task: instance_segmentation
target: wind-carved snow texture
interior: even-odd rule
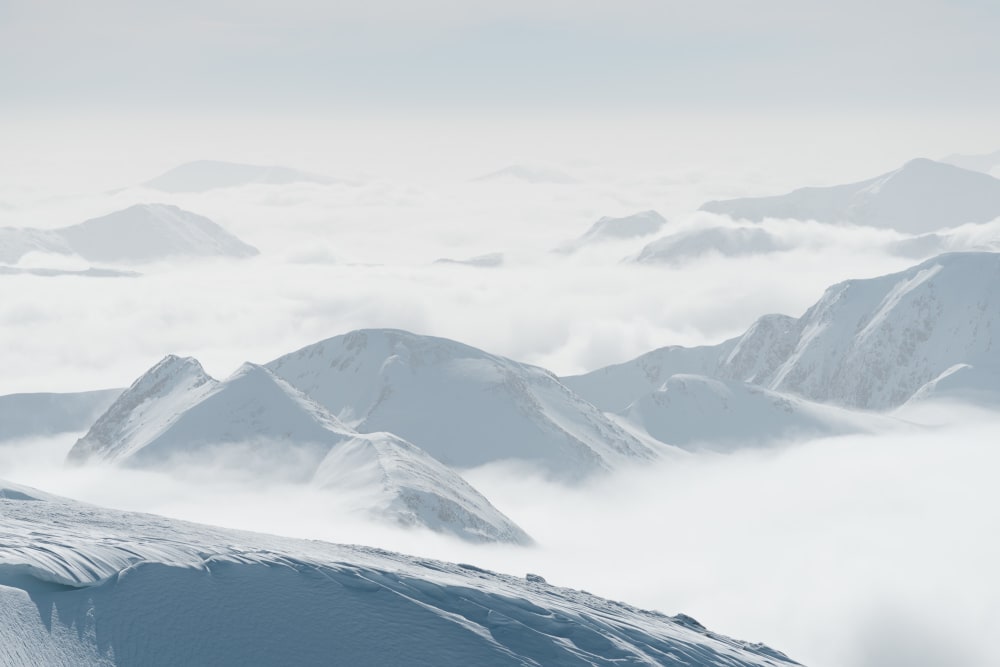
[[[708,254],[716,254],[726,257],[733,257],[771,253],[791,249],[790,244],[765,229],[749,227],[709,227],[711,228],[689,230],[673,234],[654,240],[642,248],[632,261],[647,264],[673,264],[678,265]]]
[[[673,617],[548,584],[535,575],[523,578],[492,573],[472,566],[434,561],[373,549],[247,533],[85,505],[0,481],[0,663],[11,666],[102,667],[209,665],[218,667],[264,665],[403,665],[554,666],[669,665],[689,667],[785,667],[798,664],[767,646],[736,640],[714,633],[683,613]]]
[[[866,181],[830,187],[806,187],[785,195],[708,202],[702,206],[702,210],[757,222],[770,218],[809,220],[830,223],[851,223],[868,226],[889,228],[912,233],[924,233],[968,223],[985,223],[1000,217],[1000,180],[985,174],[926,159],[915,159],[894,171]]]
[[[247,257],[259,254],[255,248],[243,242],[208,218],[165,204],[140,204],[72,226],[50,230],[23,228],[0,228],[0,262],[14,263],[30,251],[77,255],[88,261],[114,263],[141,263],[175,257]]]
[[[121,394],[121,388],[73,393],[29,393],[0,396],[0,441],[49,436],[61,433],[80,432],[90,427],[94,422],[114,401]]]
[[[565,387],[549,371],[490,354],[454,341],[395,330],[360,330],[311,345],[266,364],[269,369],[360,432],[389,431],[407,439],[447,465],[465,468],[514,458],[538,463],[556,477],[574,479],[627,462],[655,458],[660,451],[632,436],[593,406]]]
[[[182,164],[143,184],[146,187],[164,192],[175,193],[184,193],[205,192],[210,190],[255,184],[274,185],[284,185],[298,183],[330,184],[335,181],[327,177],[286,167],[243,164],[218,161],[203,160]]]
[[[888,410],[899,406],[921,391],[921,396],[972,393],[986,400],[1000,388],[1000,367],[992,339],[1000,329],[1000,253],[969,252],[942,255],[899,273],[871,279],[847,281],[831,287],[800,319],[775,315],[763,317],[742,336],[717,345],[698,348],[667,347],[652,351],[632,361],[562,380],[574,391],[604,410],[619,412],[661,386],[671,375],[684,373],[752,383],[774,391],[793,394],[815,401],[871,410]]]
[[[531,539],[461,477],[408,442],[388,433],[358,434],[263,367],[247,363],[222,383],[208,376],[195,359],[169,356],[148,371],[120,396],[69,453],[69,461],[79,463],[98,461],[136,467],[157,468],[223,461],[261,477],[364,492],[366,513],[408,525],[421,525],[470,540],[529,543]]]
[[[649,210],[622,217],[602,217],[589,228],[587,232],[578,238],[567,242],[556,248],[556,252],[569,254],[588,246],[608,242],[635,239],[653,235],[657,233],[667,224],[667,220],[657,212],[653,210]]]

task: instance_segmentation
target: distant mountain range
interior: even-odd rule
[[[805,187],[784,195],[715,201],[704,204],[701,210],[756,222],[769,218],[808,220],[829,223],[845,223],[894,229],[911,233],[925,233],[969,223],[988,222],[1000,217],[1000,180],[980,172],[926,159],[914,159],[896,170],[861,182],[829,187]]]
[[[586,247],[611,241],[636,239],[656,234],[667,224],[667,220],[653,209],[622,217],[602,217],[591,226],[583,235],[556,248],[556,252],[570,254]]]

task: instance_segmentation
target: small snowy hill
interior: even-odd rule
[[[94,422],[114,401],[121,393],[121,388],[73,393],[28,393],[0,396],[0,441],[53,435],[61,433],[79,432],[88,429]]]
[[[574,184],[578,181],[568,174],[553,168],[521,165],[512,165],[476,178],[472,182],[524,183],[529,184]]]
[[[208,218],[165,204],[140,204],[57,231],[74,253],[90,261],[107,262],[145,262],[171,257],[196,256],[213,256],[246,257],[258,254],[256,249],[244,243]]]
[[[578,238],[561,245],[555,252],[571,253],[590,245],[611,241],[635,239],[653,235],[657,233],[667,224],[667,220],[654,210],[649,210],[622,217],[602,217],[589,228],[587,232]]]
[[[615,467],[618,463],[654,458],[659,453],[634,438],[564,386],[548,371],[487,353],[454,341],[395,330],[361,330],[316,343],[266,364],[268,368],[360,432],[388,431],[405,438],[449,466],[471,467],[509,458],[536,462],[557,477],[574,478]]]
[[[874,431],[891,424],[888,418],[815,403],[741,382],[713,379],[697,375],[674,375],[667,380],[661,388],[635,401],[620,416],[661,442],[685,448],[706,448],[724,451],[794,439]]]
[[[655,240],[646,245],[634,259],[635,262],[649,264],[681,264],[705,255],[716,254],[726,257],[732,257],[770,253],[789,249],[789,245],[774,234],[760,228],[738,227],[710,227],[679,232]]]
[[[957,365],[966,364],[980,371],[955,375],[947,384],[955,392],[957,383],[968,377],[981,391],[997,365],[992,343],[994,332],[1000,330],[1000,253],[971,252],[941,255],[902,272],[871,279],[845,281],[832,287],[799,319],[776,315],[763,317],[742,336],[719,345],[692,349],[671,347],[653,351],[631,361],[561,381],[602,409],[618,411],[656,388],[672,374],[691,373],[746,382],[813,400],[864,409],[882,410],[894,408],[909,400],[917,391]]]
[[[1000,217],[1000,180],[985,174],[926,159],[915,159],[895,171],[862,182],[830,187],[808,187],[780,196],[714,201],[703,204],[702,210],[757,222],[767,218],[785,218],[833,223],[845,222],[868,226],[889,228],[912,233],[924,233],[968,223],[988,222]]]
[[[329,184],[335,181],[327,177],[309,173],[286,167],[243,164],[218,161],[203,160],[182,164],[143,184],[146,187],[168,193],[204,192],[209,190],[255,184],[282,185],[296,183],[306,183]]]
[[[372,549],[235,531],[85,505],[0,481],[0,663],[12,667],[109,667],[197,665],[232,667],[251,665],[354,665],[407,666],[476,665],[481,667],[654,665],[696,667],[787,667],[798,664],[767,646],[739,641],[711,632],[689,617],[665,615],[548,584],[538,578],[497,574],[474,567],[424,559]]]
[[[14,263],[31,251],[64,254],[75,254],[89,261],[115,263],[140,263],[175,257],[248,257],[258,254],[257,249],[243,242],[206,217],[167,204],[141,204],[67,227],[49,230],[26,228],[0,228],[0,261]]]
[[[405,441],[386,433],[359,434],[345,427],[330,414],[260,366],[247,363],[221,383],[207,376],[195,359],[168,356],[128,388],[69,453],[70,462],[104,461],[139,467],[160,468],[177,464],[219,463],[264,477],[365,491],[372,499],[366,511],[404,524],[419,524],[474,540],[498,540],[526,543],[531,539],[455,473]]]

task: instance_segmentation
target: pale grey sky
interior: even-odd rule
[[[980,109],[1000,106],[1000,4],[990,0],[760,0],[623,0],[619,2],[548,0],[493,2],[354,0],[333,3],[314,0],[213,0],[162,2],[115,0],[3,0],[0,4],[0,100],[7,109],[191,109],[341,107],[393,109],[434,108],[712,109],[740,107],[796,109]]]

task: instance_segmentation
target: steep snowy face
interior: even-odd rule
[[[43,393],[15,394],[0,396],[0,441],[82,431],[90,427],[121,393],[121,389],[112,389],[86,392],[68,393]]]
[[[787,667],[798,664],[776,650],[712,633],[690,617],[642,610],[578,591],[549,585],[539,578],[495,574],[470,565],[458,565],[371,549],[241,532],[80,504],[0,481],[0,663],[12,667],[77,667],[207,665],[217,666],[330,664],[359,665],[471,665],[494,667],[533,665],[656,665],[696,667]]]
[[[146,262],[175,256],[215,256],[246,257],[258,254],[256,249],[246,244],[209,219],[174,206],[162,204],[141,204],[69,227],[56,230],[74,252],[87,260],[103,262]]]
[[[1000,217],[1000,180],[989,175],[926,159],[915,159],[895,171],[862,182],[825,188],[819,187],[803,188],[783,196],[740,199],[708,202],[702,206],[703,210],[755,221],[771,218],[787,218],[834,223],[845,222],[878,227],[885,227],[913,233],[929,232],[966,223],[985,223]]]
[[[668,379],[661,388],[637,400],[621,413],[622,417],[662,442],[690,449],[704,448],[725,451],[800,438],[867,432],[898,425],[888,418],[810,402],[749,384],[694,375],[675,375]]]
[[[973,252],[942,255],[902,272],[872,279],[849,281],[833,286],[799,320],[779,315],[764,316],[741,337],[716,346],[697,348],[664,347],[626,363],[563,379],[564,383],[602,409],[617,412],[656,388],[672,374],[691,373],[755,384],[815,401],[873,410],[885,410],[900,406],[922,388],[958,365],[971,366],[975,371],[962,371],[939,386],[954,395],[967,380],[970,390],[985,395],[999,374],[993,335],[1000,330],[1000,253]]]
[[[797,345],[785,361],[776,368],[765,383],[773,389],[795,393],[811,399],[870,409],[888,409],[904,403],[919,389],[958,363],[984,368],[996,367],[993,333],[1000,330],[1000,253],[960,253],[943,255],[902,272],[868,280],[852,280],[833,287],[800,319]]]
[[[566,253],[571,253],[589,245],[610,241],[642,238],[658,233],[667,223],[666,219],[654,210],[649,210],[622,217],[602,217],[589,228],[581,237],[563,244],[555,251]]]
[[[170,193],[203,192],[215,189],[255,184],[269,184],[280,185],[296,183],[311,183],[328,184],[334,182],[330,178],[285,167],[242,164],[217,161],[203,160],[182,164],[145,183],[146,187]]]
[[[269,363],[268,368],[360,432],[389,431],[407,439],[447,465],[469,467],[506,459],[520,459],[539,463],[554,475],[571,478],[608,468],[627,460],[653,458],[657,452],[632,437],[544,370],[490,354],[453,341],[392,330],[361,330],[314,344]]]
[[[454,471],[441,464],[416,446],[389,433],[353,434],[331,450],[315,471],[313,482],[323,488],[352,489],[364,493],[366,500],[365,511],[381,518],[388,518],[405,526],[424,526],[436,531],[450,533],[473,542],[497,541],[526,545],[532,543],[531,538]]]
[[[650,264],[681,264],[707,254],[718,254],[725,257],[732,257],[770,253],[789,249],[789,245],[776,236],[763,229],[742,227],[733,228],[723,227],[713,227],[676,233],[653,241],[644,247],[633,260],[639,263]]]
[[[80,463],[90,461],[122,462],[134,455],[143,447],[162,433],[189,407],[195,404],[216,386],[217,382],[206,374],[196,359],[168,355],[126,389],[69,452],[69,461]]]
[[[407,525],[421,525],[468,539],[529,543],[531,539],[463,479],[408,442],[387,433],[360,435],[342,424],[328,412],[261,366],[248,363],[221,383],[206,377],[195,360],[169,357],[138,380],[70,451],[70,461],[100,460],[137,467],[156,468],[176,464],[211,464],[255,475],[263,480],[281,479],[356,492],[365,513]]]

